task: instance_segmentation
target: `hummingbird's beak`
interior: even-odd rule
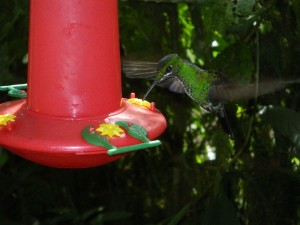
[[[143,100],[144,101],[150,92],[155,86],[156,84],[160,82],[160,80],[155,80],[151,86],[148,90],[146,94],[144,95]]]

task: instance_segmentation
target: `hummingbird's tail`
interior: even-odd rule
[[[214,103],[210,103],[206,105],[202,105],[202,107],[208,111],[213,113],[216,114],[219,120],[224,131],[228,134],[231,139],[234,139],[234,133],[231,126],[223,103],[219,103],[216,105],[212,104]]]
[[[219,120],[224,131],[228,134],[231,139],[234,139],[234,133],[231,126],[226,112],[225,113],[225,108],[223,108],[222,113],[223,114],[217,114]]]

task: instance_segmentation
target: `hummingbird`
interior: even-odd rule
[[[143,101],[148,96],[151,91],[156,85],[166,87],[168,87],[170,91],[178,93],[185,93],[193,100],[199,104],[203,108],[209,112],[216,114],[219,119],[224,131],[228,134],[231,139],[234,139],[234,134],[227,115],[224,104],[241,99],[249,98],[269,93],[282,88],[294,81],[276,81],[262,82],[258,85],[254,83],[247,84],[243,84],[231,81],[212,71],[204,70],[192,63],[183,59],[177,54],[170,54],[165,56],[157,63],[148,62],[146,63],[137,61],[133,62],[123,62],[123,69],[127,77],[132,78],[152,78],[154,81],[144,96]],[[156,66],[156,70],[152,68]]]

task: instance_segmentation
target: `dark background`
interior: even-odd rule
[[[98,224],[111,225],[116,224],[133,225],[155,224],[228,225],[244,224],[279,225],[300,225],[300,156],[299,152],[300,142],[299,84],[295,83],[276,93],[227,105],[236,138],[235,142],[229,140],[217,121],[216,116],[202,110],[186,96],[172,93],[156,87],[148,98],[156,99],[156,104],[168,120],[168,129],[159,139],[164,143],[158,148],[134,153],[116,162],[97,168],[74,170],[48,168],[32,163],[0,148],[0,224],[11,225]],[[157,60],[166,54],[176,53],[205,69],[218,71],[243,82],[267,79],[293,80],[299,78],[300,34],[300,2],[296,0],[193,0],[186,1],[148,0],[130,1],[119,1],[119,15],[121,52],[123,57],[132,59]],[[0,85],[26,82],[27,67],[26,60],[28,36],[28,26],[29,0],[0,0]],[[139,97],[145,93],[151,82],[146,80],[131,80],[123,78],[123,96],[127,97],[133,90]],[[0,94],[1,103],[10,99],[5,93]]]

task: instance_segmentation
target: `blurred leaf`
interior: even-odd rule
[[[227,76],[240,82],[242,82],[249,83],[252,79],[253,73],[254,75],[255,65],[253,61],[253,56],[250,47],[245,44],[241,43],[237,43],[239,44],[230,45],[220,53],[217,57],[214,62],[214,64],[217,64],[223,70],[222,72]]]
[[[206,208],[203,214],[202,225],[239,225],[240,223],[238,222],[237,215],[232,203],[229,200],[226,196],[222,195],[212,199]]]
[[[124,221],[128,219],[132,216],[132,213],[125,211],[112,211],[110,212],[106,212],[102,214],[104,215],[99,216],[94,222],[100,221],[100,218],[104,223],[105,224],[106,222],[119,221]],[[96,222],[95,225],[97,224]]]
[[[256,1],[257,0],[237,0],[236,7],[236,12],[238,15],[247,16],[252,12],[254,5]]]
[[[294,111],[289,109],[279,107],[275,107],[273,108],[268,108],[264,114],[263,115],[263,119],[273,127],[275,131],[276,131],[287,137],[298,147],[300,147],[300,113]]]
[[[0,148],[0,167],[4,166],[8,159],[8,155],[6,151],[4,149]]]
[[[179,211],[172,219],[168,224],[169,225],[175,225],[180,224],[181,220],[185,217],[189,209],[189,205],[186,206]]]

